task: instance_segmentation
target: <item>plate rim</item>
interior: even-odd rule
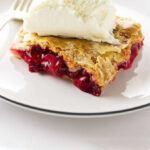
[[[142,105],[126,109],[119,110],[113,111],[104,112],[90,113],[81,113],[71,112],[59,111],[48,109],[41,108],[39,107],[33,106],[26,104],[18,102],[14,100],[8,98],[4,96],[0,95],[0,99],[1,98],[7,102],[11,103],[24,108],[29,109],[33,111],[37,111],[42,113],[52,115],[53,113],[53,115],[71,117],[71,116],[74,117],[101,117],[101,116],[105,117],[110,116],[121,115],[123,114],[132,112],[140,110],[146,108],[150,107],[150,103],[149,103]]]

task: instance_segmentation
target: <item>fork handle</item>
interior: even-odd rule
[[[7,14],[3,14],[5,15],[0,16],[0,32],[10,20],[12,20],[12,18],[9,18],[11,17]]]

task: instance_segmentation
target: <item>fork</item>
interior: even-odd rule
[[[31,5],[33,1],[34,0],[15,0],[9,10],[4,14],[0,17],[0,30],[4,29],[3,28],[9,21],[14,20],[23,20],[23,19],[29,10]]]

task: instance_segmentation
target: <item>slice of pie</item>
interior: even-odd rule
[[[131,67],[134,60],[138,54],[138,52],[143,45],[143,41],[144,39],[141,30],[141,25],[132,21],[131,19],[117,17],[116,22],[117,25],[115,30],[113,31],[115,38],[119,40],[122,44],[114,45],[102,42],[100,43],[86,40],[69,38],[54,37],[54,36],[41,37],[34,33],[30,33],[26,32],[21,29],[18,33],[18,35],[11,47],[11,52],[16,56],[24,60],[29,66],[29,72],[45,72],[57,76],[61,78],[66,77],[72,80],[75,86],[76,86],[81,90],[88,93],[92,94],[96,96],[100,96],[103,90],[110,82],[114,80],[118,72],[122,69],[128,69]]]

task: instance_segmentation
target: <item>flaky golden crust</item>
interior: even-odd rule
[[[39,45],[44,49],[47,47],[56,53],[58,53],[59,56],[63,56],[64,60],[71,71],[75,71],[79,69],[80,68],[84,68],[90,73],[93,75],[93,78],[98,85],[104,87],[111,81],[112,81],[118,72],[117,65],[124,62],[128,61],[130,57],[131,50],[131,46],[136,43],[140,41],[142,41],[143,37],[141,30],[141,25],[132,21],[131,19],[117,17],[116,21],[117,25],[116,29],[114,30],[114,34],[116,38],[120,40],[121,44],[119,45],[114,45],[106,43],[101,43],[90,41],[78,39],[64,38],[48,36],[50,37],[40,37],[36,34],[27,33],[22,30],[18,33],[19,39],[20,40],[13,44],[12,48],[26,50],[31,50],[30,46],[33,45]],[[127,24],[123,26],[124,21]]]

